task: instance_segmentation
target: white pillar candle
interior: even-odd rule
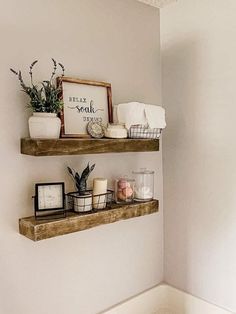
[[[106,195],[98,196],[96,195],[107,193],[107,179],[103,178],[95,178],[93,181],[93,208],[96,209],[102,209],[106,207]]]

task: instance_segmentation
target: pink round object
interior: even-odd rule
[[[126,199],[126,198],[122,192],[118,192],[117,195],[117,199],[121,201],[125,201]]]
[[[130,187],[130,183],[125,180],[126,179],[122,179],[118,181],[118,184],[119,188],[124,189],[128,187]]]
[[[127,198],[132,196],[133,192],[132,188],[128,187],[127,187],[122,190],[122,194]]]

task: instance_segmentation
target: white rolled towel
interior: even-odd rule
[[[146,117],[149,127],[153,129],[154,128],[164,129],[166,127],[165,114],[165,110],[163,107],[155,105],[151,105],[147,104],[145,106],[145,113]]]
[[[117,107],[117,118],[119,123],[124,123],[127,129],[128,129],[133,125],[141,124],[143,125],[147,124],[146,116],[145,115],[145,104],[137,102],[129,102],[131,103],[126,103],[118,104]]]
[[[165,114],[165,110],[161,106],[146,104],[138,102],[131,102],[127,103],[117,104],[116,109],[117,119],[119,123],[124,123],[128,130],[132,125],[136,125],[138,124],[148,126],[153,129],[154,128],[164,129],[166,127]]]

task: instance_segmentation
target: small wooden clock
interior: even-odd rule
[[[58,218],[65,217],[66,212],[65,209],[65,191],[64,182],[58,182],[54,183],[39,183],[35,184],[34,208],[35,212],[35,219],[45,219],[47,218],[52,219],[53,217]]]

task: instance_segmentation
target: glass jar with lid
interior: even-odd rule
[[[128,176],[123,176],[121,177],[116,179],[115,182],[115,199],[116,203],[129,203],[133,201],[134,197],[134,185],[135,181],[134,180],[127,177]]]
[[[141,169],[137,171],[133,171],[134,180],[135,180],[134,200],[137,201],[148,201],[153,199],[154,193],[154,171],[149,170],[145,168],[141,168]]]

